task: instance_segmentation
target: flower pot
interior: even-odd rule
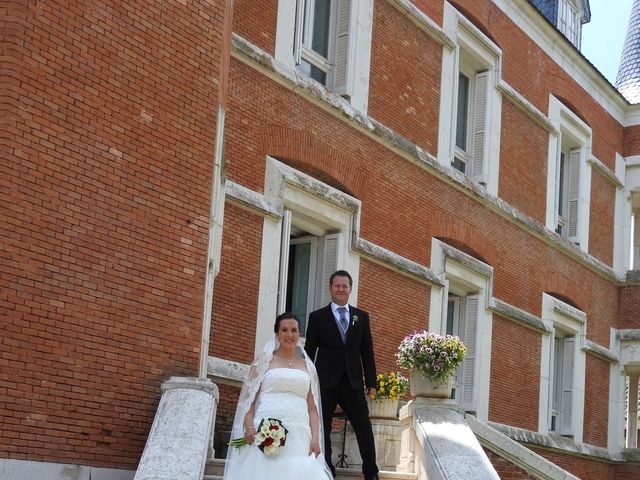
[[[397,399],[395,400],[385,399],[373,400],[368,398],[367,400],[370,418],[393,419],[397,418],[398,405],[399,403]]]
[[[446,380],[435,383],[421,372],[411,371],[410,374],[410,392],[412,397],[442,398],[446,399],[450,398],[453,384],[453,375],[450,375]]]

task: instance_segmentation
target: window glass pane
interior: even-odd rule
[[[454,330],[455,301],[449,299],[447,306],[447,313],[446,330],[446,334],[455,335]]]
[[[309,243],[292,244],[289,249],[289,256],[288,275],[286,301],[286,310],[294,313],[300,322],[301,332],[306,332],[306,327],[307,307],[309,283],[311,244]]]
[[[457,110],[456,131],[456,146],[466,151],[467,147],[468,101],[469,103],[469,78],[461,73],[459,74],[458,92]]]
[[[466,163],[459,159],[456,156],[452,162],[452,166],[458,170],[463,173],[465,173],[466,169]]]
[[[316,0],[314,8],[313,27],[312,42],[311,49],[326,58],[328,58],[329,42],[330,13],[331,0]]]
[[[322,84],[326,85],[327,76],[326,72],[325,72],[318,68],[312,65],[303,58],[298,66],[298,68],[301,72],[317,81]]]

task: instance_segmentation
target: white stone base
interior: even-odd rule
[[[383,471],[395,471],[400,457],[400,440],[401,430],[399,420],[371,418],[376,451],[376,461],[379,469]],[[346,433],[345,448],[346,461],[349,468],[361,469],[362,462],[355,434],[351,425],[352,424],[348,424]],[[332,461],[335,466],[339,462],[342,449],[343,431],[335,431],[331,433],[332,447]]]
[[[67,480],[71,479],[76,480],[133,480],[135,473],[134,471],[93,467],[89,466],[20,460],[4,459],[0,459],[0,479],[7,480]]]

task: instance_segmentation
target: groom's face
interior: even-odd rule
[[[334,303],[341,306],[347,304],[350,296],[351,288],[348,277],[342,276],[336,276],[330,286],[331,296]]]

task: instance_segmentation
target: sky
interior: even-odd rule
[[[583,26],[581,51],[610,82],[614,85],[616,77],[629,19],[629,14],[634,0],[590,0],[591,21]]]

